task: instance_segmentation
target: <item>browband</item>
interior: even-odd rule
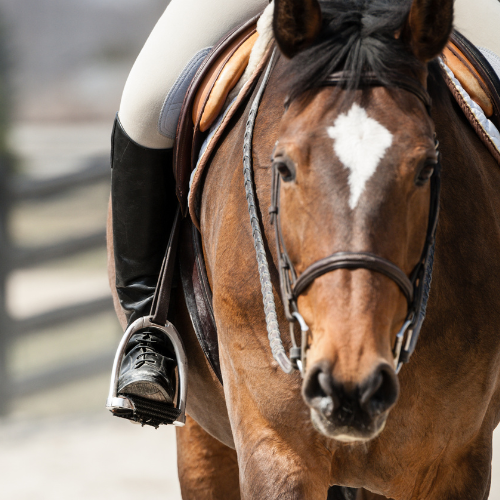
[[[405,90],[414,94],[418,99],[422,101],[429,115],[431,109],[432,101],[427,91],[417,80],[402,74],[400,74],[396,77],[392,77],[388,82],[391,86]],[[325,78],[320,85],[324,86],[347,86],[350,79],[350,72],[339,71],[332,74]],[[369,87],[380,86],[387,87],[387,83],[381,80],[372,72],[366,72],[368,73],[363,73],[359,81],[358,87]]]

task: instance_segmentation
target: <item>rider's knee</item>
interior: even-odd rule
[[[120,106],[119,115],[123,128],[134,141],[145,147],[161,149],[173,147],[179,112],[189,83],[210,48],[224,33],[258,13],[268,4],[268,0],[245,0],[237,2],[233,0],[172,0],[152,32],[134,65],[126,83]],[[207,22],[207,19],[217,19],[217,22]]]

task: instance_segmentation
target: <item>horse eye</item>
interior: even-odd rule
[[[292,162],[286,162],[282,160],[274,160],[274,166],[278,171],[284,182],[289,182],[295,179],[295,170],[294,166],[290,164]]]
[[[422,186],[430,179],[434,172],[435,167],[437,163],[435,160],[426,160],[417,177],[414,183],[418,186]]]

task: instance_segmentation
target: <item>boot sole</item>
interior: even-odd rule
[[[143,398],[152,400],[157,401],[162,403],[171,404],[173,403],[173,399],[169,396],[167,392],[162,389],[159,385],[151,382],[145,381],[138,381],[136,382],[132,382],[120,388],[119,393],[130,394],[139,396]]]

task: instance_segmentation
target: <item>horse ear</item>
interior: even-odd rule
[[[317,0],[274,0],[274,5],[273,30],[278,45],[281,51],[286,57],[291,58],[312,43],[320,31],[322,23],[321,9]]]
[[[441,53],[447,42],[453,26],[453,0],[413,0],[408,18],[402,33],[402,37],[409,44],[414,55],[421,61],[425,63],[431,60]]]

